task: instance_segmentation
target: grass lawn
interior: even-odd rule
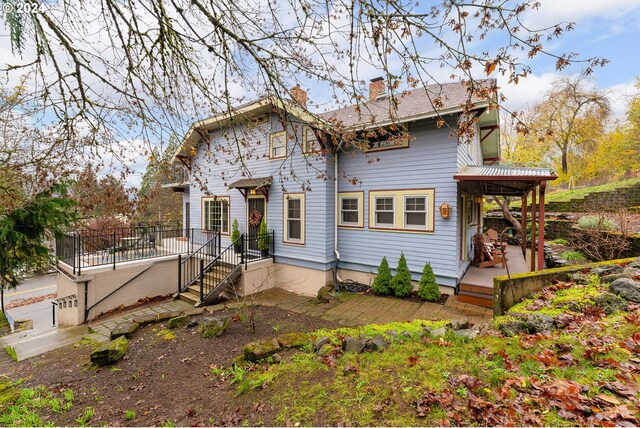
[[[559,190],[548,192],[545,196],[545,203],[558,202],[565,202],[571,200],[571,199],[582,198],[591,193],[598,192],[604,192],[640,184],[640,177],[626,180],[608,183],[603,185],[580,188],[569,190]],[[510,204],[513,209],[522,207],[519,199]],[[528,199],[530,204],[531,198]]]

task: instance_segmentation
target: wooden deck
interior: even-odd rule
[[[500,276],[507,275],[507,271],[512,274],[530,272],[530,250],[527,251],[527,258],[523,257],[521,247],[512,245],[508,245],[506,254],[507,260],[507,269],[503,269],[501,265],[497,265],[485,268],[480,268],[476,266],[471,266],[461,280],[459,288],[459,301],[489,308],[493,307],[493,278]]]

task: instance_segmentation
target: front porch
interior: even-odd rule
[[[500,264],[492,266],[487,268],[483,268],[473,265],[469,268],[461,280],[459,286],[459,293],[458,298],[460,302],[467,303],[489,308],[493,308],[493,282],[495,277],[524,273],[530,271],[531,263],[530,253],[525,257],[520,246],[512,245],[508,245],[506,251],[506,257],[507,259],[506,268],[502,268]]]

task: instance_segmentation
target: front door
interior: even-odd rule
[[[258,250],[258,246],[259,224],[266,211],[265,197],[249,197],[247,205],[247,220],[248,248],[251,250]]]

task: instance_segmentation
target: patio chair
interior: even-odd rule
[[[507,242],[501,240],[499,234],[496,230],[492,229],[488,229],[486,233],[491,243],[498,248],[504,250],[506,250],[507,244]]]
[[[500,264],[503,269],[506,268],[506,262],[509,260],[505,257],[507,252],[493,244],[488,236],[484,234],[476,234],[473,239],[474,243],[474,247],[476,250],[476,258],[474,258],[474,262],[478,265],[479,268],[485,268]]]

